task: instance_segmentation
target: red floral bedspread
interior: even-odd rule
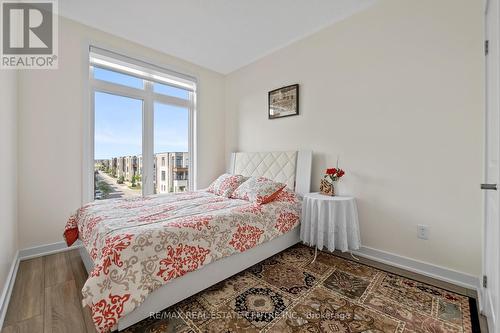
[[[69,246],[78,237],[83,243],[94,262],[94,268],[82,289],[83,303],[91,308],[94,323],[99,332],[105,332],[116,328],[119,318],[129,313],[141,304],[149,293],[172,280],[216,260],[249,249],[285,233],[299,224],[300,202],[292,191],[285,190],[274,202],[259,206],[243,200],[225,198],[203,191],[139,198],[96,201],[82,207],[68,220],[64,235]]]

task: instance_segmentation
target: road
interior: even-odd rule
[[[139,190],[134,190],[130,189],[127,185],[123,184],[117,184],[116,179],[112,177],[101,171],[98,171],[97,177],[98,181],[103,181],[107,183],[111,187],[112,191],[108,195],[107,199],[114,198],[127,198],[141,196],[143,191]]]

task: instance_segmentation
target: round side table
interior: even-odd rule
[[[319,193],[309,193],[304,195],[301,222],[300,239],[306,244],[315,246],[315,255],[313,261],[315,261],[317,254],[317,250],[325,247],[330,251],[341,250],[342,252],[359,249],[360,245],[360,236],[358,216],[356,203],[354,197],[346,196],[330,196]]]

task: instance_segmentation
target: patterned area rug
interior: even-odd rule
[[[320,251],[316,261],[311,265],[314,250],[303,245],[296,245],[164,311],[129,328],[126,332],[328,332],[474,332],[479,330],[474,300],[467,297],[383,271]]]

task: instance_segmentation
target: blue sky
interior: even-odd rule
[[[99,92],[95,92],[95,159],[105,159],[113,157],[141,154],[142,146],[142,100],[135,99]],[[154,126],[154,153],[164,152],[187,151],[188,147],[188,110],[185,108],[155,103]],[[141,80],[117,73],[103,70],[98,71],[94,70],[96,78],[103,79],[139,88],[143,81]],[[184,98],[186,91],[162,85],[156,85],[155,91]]]

